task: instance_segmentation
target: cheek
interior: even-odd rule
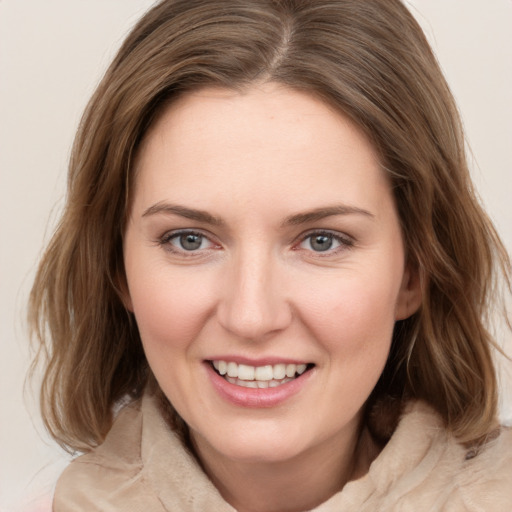
[[[157,268],[152,271],[146,271],[143,276],[139,274],[128,276],[128,281],[133,310],[145,350],[162,352],[185,347],[190,341],[196,337],[211,312],[213,300],[203,279],[192,273],[183,273],[170,272],[168,268]]]
[[[318,342],[326,347],[333,356],[345,358],[349,355],[358,355],[365,353],[380,360],[388,354],[395,320],[395,308],[398,292],[398,286],[395,280],[388,277],[381,279],[369,273],[342,279],[334,279],[310,289],[310,293],[304,299],[301,309],[304,323],[308,325]]]

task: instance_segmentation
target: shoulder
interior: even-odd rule
[[[141,444],[142,417],[139,403],[122,408],[104,442],[92,451],[73,460],[58,480],[55,492],[53,508],[54,512],[80,512],[100,510],[104,512],[113,512],[121,509],[135,512],[148,510],[148,504],[153,504],[154,498],[150,489],[146,486],[142,471]],[[163,510],[157,501],[150,510]]]
[[[442,510],[448,512],[501,512],[512,509],[512,430],[504,427],[478,450],[469,450],[459,443],[456,438],[446,431],[437,413],[424,404],[416,404],[403,419],[403,423],[397,432],[396,440],[409,446],[402,447],[414,452],[410,442],[413,438],[420,447],[419,435],[429,440],[422,446],[424,451],[407,473],[403,473],[397,484],[402,485],[412,484],[403,497],[404,502],[411,499],[411,503],[430,503],[425,510]]]
[[[469,511],[477,510],[496,511],[512,510],[512,429],[503,427],[496,438],[488,442],[476,453],[469,452],[456,477],[456,488],[453,494],[463,503]]]
[[[349,483],[340,495],[341,504],[358,504],[351,510],[389,512],[403,511],[428,512],[436,511],[451,512],[497,512],[512,511],[512,432],[504,427],[498,436],[488,442],[477,452],[470,452],[445,428],[442,419],[433,409],[423,402],[412,402],[407,405],[395,431],[381,453],[373,462],[367,475],[360,480]]]

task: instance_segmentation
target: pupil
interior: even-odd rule
[[[312,238],[311,244],[312,248],[316,251],[325,251],[330,249],[332,245],[332,237],[328,235],[318,235]]]
[[[191,251],[200,248],[202,241],[202,236],[194,234],[185,234],[180,236],[180,243],[183,249]]]

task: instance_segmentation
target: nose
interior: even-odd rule
[[[217,313],[219,321],[223,328],[239,338],[250,341],[262,341],[283,330],[289,325],[292,319],[292,310],[286,294],[286,288],[283,274],[278,265],[270,256],[258,255],[254,250],[251,254],[241,255],[232,263],[223,284],[222,299],[219,304]]]

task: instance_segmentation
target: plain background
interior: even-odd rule
[[[74,132],[85,104],[127,31],[154,1],[146,0],[0,0],[0,402],[2,406],[0,420],[0,511],[38,510],[48,506],[48,495],[55,480],[69,458],[45,435],[38,417],[37,402],[31,387],[23,388],[30,357],[25,318],[25,305],[37,262],[54,226],[65,195],[66,167]],[[461,109],[471,149],[470,161],[474,178],[483,201],[510,251],[512,247],[512,46],[512,0],[412,0],[408,3],[430,39]],[[512,392],[504,377],[502,416],[509,423],[512,419]],[[503,340],[510,344],[512,338],[508,333]]]

